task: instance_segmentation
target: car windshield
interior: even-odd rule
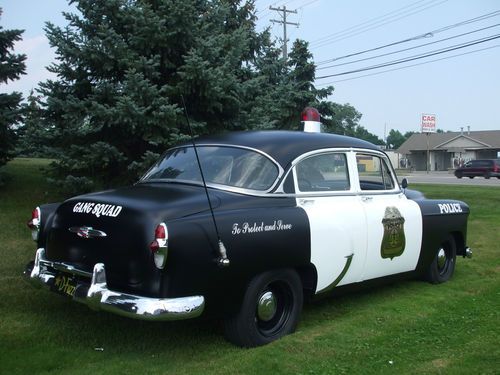
[[[255,151],[243,148],[222,146],[196,146],[206,182],[209,183],[245,189],[265,191],[272,187],[279,174],[279,170],[276,164],[267,157]],[[141,182],[162,180],[184,182],[202,182],[201,175],[194,150],[192,146],[171,149],[165,153],[161,159],[143,176]]]

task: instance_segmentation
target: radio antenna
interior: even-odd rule
[[[217,264],[222,267],[226,267],[230,265],[230,261],[227,256],[227,251],[221,239],[218,228],[214,213],[213,207],[210,199],[207,186],[202,167],[196,145],[194,139],[194,134],[190,123],[186,105],[184,99],[183,95],[181,95],[181,98],[183,106],[186,119],[190,133],[191,141],[194,150],[202,181],[204,188],[210,211],[217,238],[217,242],[219,254],[219,256],[217,259]]]

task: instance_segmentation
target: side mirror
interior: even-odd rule
[[[401,182],[401,186],[404,190],[405,189],[408,187],[408,182],[407,178],[403,178]]]

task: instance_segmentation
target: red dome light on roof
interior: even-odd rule
[[[311,121],[320,122],[320,115],[317,109],[316,109],[312,107],[307,107],[302,111],[301,118],[302,116],[302,121]]]

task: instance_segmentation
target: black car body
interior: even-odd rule
[[[446,281],[453,273],[456,255],[471,255],[470,249],[466,246],[468,206],[461,201],[424,199],[423,194],[400,187],[387,156],[374,145],[357,139],[329,134],[269,131],[265,132],[241,132],[196,139],[196,150],[190,142],[171,149],[133,186],[75,197],[61,203],[41,206],[34,211],[31,226],[38,248],[35,259],[24,272],[30,280],[95,308],[138,319],[171,320],[207,316],[224,318],[227,338],[238,345],[251,346],[264,344],[293,331],[297,323],[304,298],[328,295],[334,290],[397,278],[424,277],[435,283]]]
[[[496,177],[500,179],[500,160],[496,159],[478,159],[469,161],[464,165],[456,169],[454,173],[457,178],[467,177],[472,178],[479,176],[488,179],[491,177]]]

